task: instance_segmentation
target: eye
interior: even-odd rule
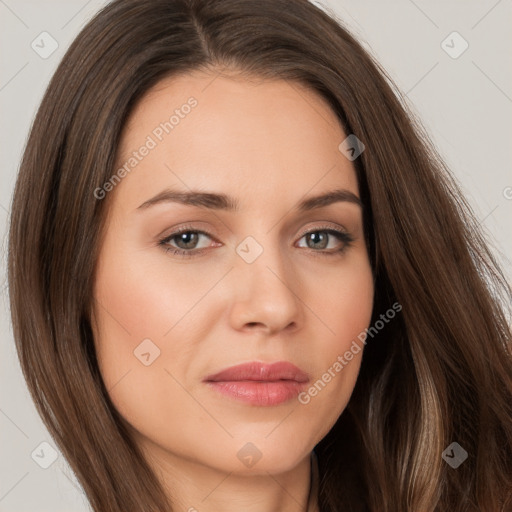
[[[208,245],[208,239],[213,241],[213,237],[206,232],[185,226],[159,241],[158,245],[162,246],[165,251],[181,257],[191,257],[203,253],[205,249],[211,246],[211,241]],[[320,227],[313,230],[303,233],[299,240],[306,239],[306,248],[323,255],[332,256],[342,253],[351,245],[354,240],[352,236],[347,232],[329,227]],[[199,246],[201,241],[203,241],[203,247]],[[300,245],[297,247],[305,247]]]
[[[158,245],[162,247],[166,252],[170,252],[178,256],[189,257],[203,252],[203,250],[209,247],[212,242],[208,243],[208,239],[212,240],[212,237],[208,233],[186,226],[184,226],[178,230],[163,239],[159,240]]]
[[[209,239],[213,238],[207,233],[199,230],[195,230],[185,227],[175,232],[163,239],[159,241],[159,245],[163,246],[166,252],[172,252],[173,254],[185,256],[191,256],[195,253],[198,253],[208,246],[198,247],[198,244],[201,239]]]
[[[314,230],[310,230],[302,235],[301,239],[306,238],[306,248],[312,249],[316,252],[322,252],[327,255],[337,254],[342,252],[350,246],[354,240],[350,234],[344,231],[331,228],[317,228]],[[336,247],[336,238],[338,241],[338,247]],[[334,242],[334,247],[332,246],[332,242]]]

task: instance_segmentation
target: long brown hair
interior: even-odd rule
[[[512,510],[512,340],[506,312],[512,293],[458,187],[391,80],[338,20],[304,0],[118,0],[105,6],[75,39],[51,80],[30,132],[14,193],[9,240],[9,277],[12,318],[17,350],[27,384],[43,420],[77,476],[95,512],[166,511],[173,510],[159,482],[128,433],[108,396],[96,362],[90,319],[95,266],[108,200],[97,200],[93,192],[112,177],[122,129],[137,100],[162,78],[192,71],[229,69],[264,79],[282,79],[307,85],[329,102],[346,134],[355,134],[367,147],[355,163],[363,203],[365,232],[375,280],[374,321],[397,301],[403,312],[368,341],[358,380],[347,409],[316,448],[321,478],[319,494],[321,511],[366,510],[387,512],[424,511],[456,512]],[[456,470],[442,459],[442,451],[456,441],[469,455]]]

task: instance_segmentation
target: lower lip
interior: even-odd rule
[[[211,381],[207,382],[214,389],[224,395],[253,405],[264,406],[271,406],[280,404],[288,401],[297,396],[304,387],[304,383],[288,380],[270,381],[266,382],[256,381],[223,381],[215,382]]]

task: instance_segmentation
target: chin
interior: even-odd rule
[[[259,436],[248,436],[242,441],[238,438],[230,443],[233,449],[225,451],[221,462],[218,457],[219,449],[217,449],[217,464],[221,463],[224,471],[248,475],[262,475],[284,473],[293,469],[306,457],[308,457],[314,446],[309,446],[306,442],[302,443],[296,437],[285,440],[277,435],[273,440],[272,436],[265,438],[267,434]]]

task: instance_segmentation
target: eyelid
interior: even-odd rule
[[[180,226],[176,228],[168,235],[162,238],[171,238],[175,235],[185,232],[191,231],[203,234],[211,238],[215,238],[212,234],[197,227],[197,225],[186,224]],[[331,223],[328,223],[320,225],[315,225],[309,228],[305,228],[299,237],[300,238],[307,234],[324,229],[332,229],[336,231],[349,234],[349,230],[341,226],[340,228],[337,224]]]
[[[308,233],[324,230],[332,230],[341,233],[346,234],[350,233],[348,232],[350,231],[341,226],[331,223],[333,224],[329,224],[315,225],[311,227],[305,229],[302,233],[299,238],[301,238],[305,235],[310,234]]]
[[[167,238],[171,237],[182,232],[192,231],[205,234],[211,237],[213,236],[208,232],[199,227],[197,223],[193,223],[189,224],[183,224],[176,227],[168,228],[161,232],[162,234],[157,235],[157,239]],[[204,222],[198,221],[200,225]],[[164,236],[163,233],[170,233]]]

